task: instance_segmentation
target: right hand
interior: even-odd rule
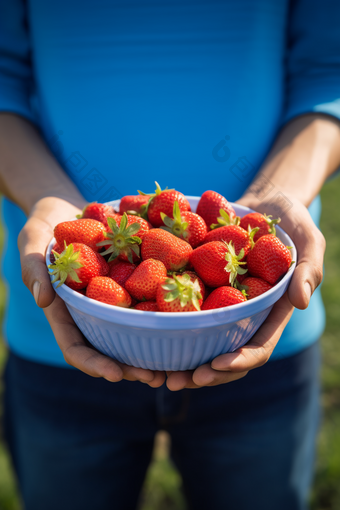
[[[46,248],[53,236],[53,230],[55,225],[63,221],[72,219],[81,210],[69,202],[60,198],[52,197],[45,197],[37,202],[33,208],[25,225],[21,231],[18,238],[22,272],[22,277],[25,284],[32,293],[38,306],[42,307],[66,362],[93,377],[101,377],[111,382],[117,382],[123,379],[131,381],[141,381],[152,387],[159,387],[165,382],[165,373],[132,367],[118,362],[100,353],[89,344],[75,324],[64,303],[56,294],[51,284],[45,261]]]

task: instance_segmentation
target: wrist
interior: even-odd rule
[[[46,224],[53,230],[56,225],[61,222],[71,220],[82,211],[87,202],[83,199],[79,199],[73,196],[68,197],[66,194],[62,197],[56,196],[46,196],[39,199],[32,207],[28,218],[36,218],[42,221]]]
[[[254,180],[245,192],[242,202],[246,201],[257,209],[263,201],[267,203],[279,203],[281,208],[286,209],[296,200],[308,207],[319,192],[325,180],[340,165],[340,130],[338,121],[322,117],[317,114],[300,116],[294,119],[281,130],[271,150]]]
[[[29,217],[36,208],[37,204],[43,204],[47,207],[59,207],[63,202],[70,204],[79,209],[83,209],[87,202],[75,186],[71,182],[71,186],[64,186],[64,183],[60,182],[60,183],[54,182],[54,186],[50,186],[46,183],[45,185],[41,185],[30,192],[26,196],[23,200],[23,203],[19,204],[24,211]]]

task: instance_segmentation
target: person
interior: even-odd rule
[[[60,0],[57,4],[35,0],[0,0],[0,166],[3,219],[7,229],[2,271],[9,289],[4,329],[9,352],[5,375],[5,432],[26,510],[134,509],[151,455],[156,430],[167,429],[172,437],[172,456],[181,473],[189,509],[305,509],[312,477],[315,439],[319,422],[318,341],[324,326],[324,312],[320,292],[325,241],[318,227],[320,208],[319,190],[340,164],[340,35],[338,24],[340,6],[335,0],[223,1],[125,2]],[[100,354],[89,345],[75,325],[61,299],[53,292],[43,256],[57,223],[73,218],[88,201],[105,202],[139,190],[152,191],[154,181],[198,197],[208,188],[253,209],[282,218],[281,225],[297,246],[298,258],[289,289],[277,303],[262,326],[245,347],[219,357],[193,371],[165,373],[126,366]]]

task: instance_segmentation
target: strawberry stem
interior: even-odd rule
[[[243,265],[247,263],[239,261],[244,257],[244,251],[242,248],[237,256],[232,241],[228,243],[224,243],[228,250],[225,256],[225,260],[229,263],[224,267],[225,271],[230,273],[229,281],[231,286],[235,286],[236,277],[239,273],[241,275],[246,273],[247,269],[240,267],[241,263]]]
[[[130,263],[133,263],[133,252],[139,257],[140,255],[140,250],[138,245],[141,244],[141,239],[134,235],[140,230],[141,226],[138,222],[133,223],[127,227],[128,220],[127,215],[125,212],[118,227],[115,219],[111,217],[107,217],[108,225],[112,231],[105,233],[106,240],[96,244],[99,246],[106,246],[110,245],[101,255],[111,254],[108,260],[109,262],[118,257],[121,253],[125,253]]]
[[[160,228],[169,232],[173,234],[178,237],[185,239],[188,235],[187,229],[188,223],[183,221],[181,215],[178,201],[175,201],[173,207],[173,219],[170,218],[162,212],[160,213],[162,220],[165,225]]]
[[[67,246],[65,241],[65,247],[64,251],[60,254],[52,250],[55,258],[54,264],[50,264],[48,267],[50,271],[50,274],[54,276],[52,283],[59,281],[57,288],[64,284],[69,275],[74,281],[78,283],[82,283],[77,274],[76,270],[84,266],[77,261],[79,257],[80,251],[74,252],[74,248],[72,243]]]
[[[222,209],[219,210],[220,215],[221,216],[217,218],[217,224],[211,224],[210,227],[213,230],[224,226],[235,225],[239,225],[240,223],[240,217],[236,216],[235,218],[231,219],[228,213]]]
[[[169,291],[165,296],[164,299],[165,302],[171,302],[178,298],[180,300],[180,304],[183,309],[188,303],[192,303],[196,310],[200,312],[200,306],[199,301],[202,297],[199,283],[197,279],[193,282],[191,281],[190,276],[186,274],[182,275],[177,275],[173,274],[172,278],[167,278],[162,286],[163,289]]]
[[[274,219],[270,219],[273,217],[270,215],[266,215],[264,212],[264,215],[263,215],[266,221],[270,228],[269,227],[268,233],[275,235],[276,235],[275,223],[276,224],[277,224],[281,222],[281,218]]]

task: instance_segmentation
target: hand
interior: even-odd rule
[[[46,247],[53,236],[53,228],[57,223],[70,219],[80,212],[80,209],[69,202],[55,197],[49,197],[38,200],[18,238],[18,245],[20,253],[23,281],[32,293],[38,306],[44,309],[44,312],[67,363],[77,368],[87,374],[94,377],[102,377],[111,382],[117,382],[123,379],[144,382],[153,387],[158,387],[162,385],[165,379],[165,374],[161,372],[155,372],[122,364],[100,353],[89,344],[75,324],[64,303],[55,293],[51,284],[45,262]]]
[[[266,363],[270,357],[295,307],[301,309],[307,308],[312,294],[322,280],[323,274],[323,259],[325,248],[325,239],[312,220],[307,209],[299,200],[286,194],[293,205],[290,210],[283,215],[280,225],[292,239],[297,249],[298,258],[293,276],[287,292],[274,306],[267,319],[248,343],[243,347],[234,352],[221,355],[214,359],[211,363],[203,365],[192,371],[168,373],[167,385],[170,390],[175,391],[185,388],[198,388],[204,386],[213,386],[233,381],[244,377],[249,371]],[[242,197],[239,203],[254,209],[277,217],[277,210],[273,211],[270,203],[262,202],[258,205],[252,195]]]

